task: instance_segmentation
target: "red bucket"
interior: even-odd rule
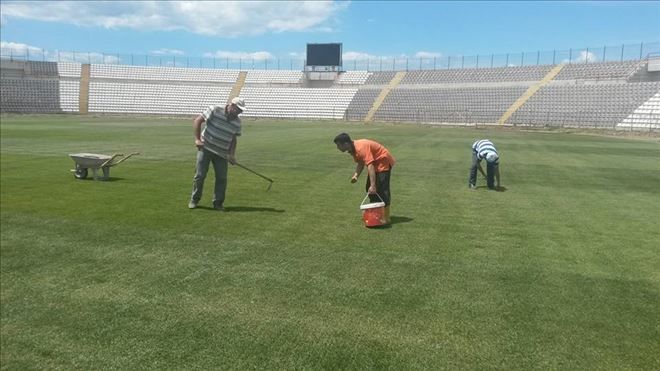
[[[364,203],[367,199],[369,195],[367,194],[363,200],[360,206],[362,213],[363,220],[365,227],[376,227],[386,225],[387,221],[385,215],[385,204],[380,197],[381,196],[377,196],[382,200],[380,202],[367,203],[367,204]]]

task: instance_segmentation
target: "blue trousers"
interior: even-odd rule
[[[215,176],[215,183],[213,201],[213,206],[223,206],[227,184],[228,162],[227,160],[205,149],[197,151],[196,166],[196,171],[193,180],[193,186],[191,200],[197,203],[201,200],[205,179],[209,169],[209,165],[213,164]]]
[[[486,160],[486,175],[487,185],[489,189],[495,189],[495,173],[497,169],[498,165],[497,163],[491,163]],[[469,185],[476,186],[478,167],[478,165],[481,160],[478,159],[476,152],[472,151],[472,164],[470,170]]]

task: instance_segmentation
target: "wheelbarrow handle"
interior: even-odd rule
[[[102,168],[106,166],[112,162],[116,157],[123,156],[123,154],[113,154],[110,159],[107,160],[102,164],[99,166]]]
[[[133,156],[134,155],[140,155],[139,151],[134,153],[132,153],[127,156],[126,156],[115,163],[114,163],[109,166],[113,166],[118,164]],[[123,154],[119,154],[116,156],[123,156]]]

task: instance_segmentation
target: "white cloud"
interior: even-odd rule
[[[21,43],[0,41],[0,47],[3,56],[10,55],[25,56],[29,53],[34,54],[41,54],[44,52],[41,48]]]
[[[204,57],[211,58],[218,58],[234,60],[239,60],[237,59],[246,60],[256,60],[258,61],[270,59],[274,59],[274,57],[271,53],[264,51],[254,52],[252,53],[246,52],[217,51],[212,53],[204,53]]]
[[[183,30],[198,34],[226,37],[234,37],[294,31],[332,31],[328,23],[335,15],[348,7],[350,3],[330,1],[128,1],[3,1],[1,11],[3,21],[13,18],[19,18],[72,24],[80,26],[102,27],[110,29],[128,28],[136,30],[155,31]]]
[[[151,51],[150,53],[154,55],[161,55],[168,56],[173,55],[178,56],[186,54],[183,51],[175,49],[162,48],[160,49]]]
[[[441,53],[433,52],[420,51],[415,54],[414,58],[422,58],[426,59],[435,58],[439,58],[443,55]]]
[[[574,58],[572,60],[566,59],[562,60],[562,63],[570,63],[568,62],[577,63],[581,62],[586,63],[596,62],[599,60],[598,58],[594,53],[583,50],[585,51],[580,51],[578,55]]]
[[[360,61],[361,60],[376,59],[381,58],[367,53],[350,51],[348,52],[343,53],[342,57],[343,61],[351,61],[356,60]]]
[[[17,59],[22,59],[41,60],[55,62],[67,62],[90,63],[105,63],[112,64],[119,63],[120,59],[115,56],[92,52],[77,52],[79,53],[64,51],[48,51],[36,46],[29,45],[21,43],[1,41],[0,44],[1,53],[3,57],[13,57]]]

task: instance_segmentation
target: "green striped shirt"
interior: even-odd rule
[[[228,120],[225,115],[225,110],[224,106],[209,106],[202,114],[205,120],[205,126],[202,135],[204,142],[204,148],[222,157],[228,157],[230,145],[234,136],[241,136],[241,121],[239,117],[233,120]]]

